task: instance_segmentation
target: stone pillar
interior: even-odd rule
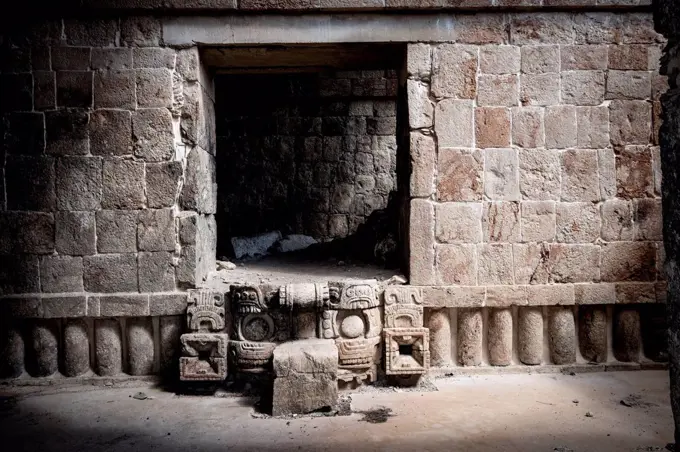
[[[31,332],[31,344],[32,352],[27,370],[31,376],[38,377],[44,377],[52,375],[58,371],[58,328],[55,320],[38,320],[32,325]]]
[[[488,343],[489,363],[494,366],[509,366],[512,362],[513,328],[512,310],[509,308],[494,308],[489,310],[488,325]]]
[[[556,306],[549,309],[549,316],[548,325],[549,339],[550,355],[552,363],[558,365],[575,363],[576,359],[576,344],[574,315],[571,307]]]
[[[160,325],[160,365],[161,373],[176,377],[178,370],[178,361],[180,349],[180,339],[182,328],[183,317],[179,316],[169,316],[165,317],[161,317],[159,321]]]
[[[452,366],[451,333],[450,312],[448,309],[430,310],[428,326],[430,334],[430,362],[432,366],[439,367],[445,367]]]
[[[90,344],[87,323],[82,319],[68,319],[65,324],[63,334],[63,353],[64,353],[62,373],[66,376],[73,377],[84,374],[90,370]]]
[[[11,378],[18,377],[23,373],[24,369],[25,347],[20,325],[15,319],[15,323],[8,325],[3,325],[2,332],[2,348],[0,351],[0,378]]]
[[[471,309],[461,308],[458,313],[458,360],[461,365],[466,366],[477,366],[481,365],[482,359],[483,324],[482,313],[481,309]]]
[[[525,364],[530,365],[538,365],[542,363],[543,347],[543,316],[541,307],[520,307],[518,319],[518,352],[520,361]]]
[[[641,345],[640,328],[640,318],[638,310],[624,307],[620,308],[616,308],[614,313],[613,326],[613,350],[615,358],[619,361],[626,362],[639,362]]]
[[[154,360],[155,355],[152,323],[150,317],[127,318],[127,341],[128,373],[131,375],[148,375],[153,374]]]
[[[120,327],[118,320],[114,319],[99,319],[95,321],[95,343],[96,373],[101,376],[112,376],[122,373],[122,343]]]
[[[607,318],[606,309],[602,306],[579,306],[579,345],[581,354],[587,361],[595,363],[603,363],[607,361]]]

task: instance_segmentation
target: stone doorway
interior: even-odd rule
[[[405,245],[401,215],[408,193],[408,146],[402,129],[405,98],[401,68],[405,59],[405,47],[390,45],[345,45],[203,49],[203,63],[215,70],[216,172],[217,190],[216,225],[216,258],[236,263],[236,269],[216,271],[209,279],[210,287],[227,289],[229,284],[283,283],[376,278],[385,279],[405,269],[403,258]],[[308,249],[290,252],[297,246],[311,244]]]

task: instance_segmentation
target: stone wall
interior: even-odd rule
[[[678,257],[680,253],[680,217],[678,204],[680,200],[678,193],[680,182],[678,169],[680,165],[678,158],[680,154],[680,4],[671,0],[660,0],[656,2],[655,19],[657,29],[669,39],[662,59],[661,72],[669,77],[670,90],[662,96],[663,124],[660,131],[660,140],[663,183],[664,244],[667,251],[666,270],[668,282],[669,350],[670,360],[670,379],[671,399],[675,420],[675,443],[680,444],[680,275],[678,271]]]
[[[227,254],[230,237],[279,230],[285,234],[296,233],[310,235],[319,240],[329,240],[353,234],[372,212],[386,207],[389,193],[396,189],[396,111],[397,71],[384,69],[315,73],[217,76],[216,81],[217,110],[218,254]]]
[[[650,15],[602,13],[577,15],[518,15],[509,18],[508,31],[490,17],[485,27],[472,30],[456,44],[413,44],[408,46],[408,88],[413,169],[411,181],[411,283],[418,285],[452,286],[456,289],[432,289],[453,306],[492,304],[543,305],[654,303],[665,300],[661,211],[661,179],[657,132],[659,124],[659,97],[668,84],[657,72],[663,39],[653,31]]]

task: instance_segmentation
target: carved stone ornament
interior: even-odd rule
[[[189,290],[187,313],[187,326],[190,331],[195,332],[222,332],[225,328],[225,311],[224,294],[208,290]]]
[[[182,351],[183,356],[180,359],[180,380],[185,381],[220,381],[225,379],[227,375],[227,364],[226,357],[228,338],[227,334],[205,333],[190,333],[181,335]]]
[[[426,373],[430,365],[429,338],[429,328],[393,328],[391,329],[384,329],[384,334],[386,353],[386,359],[385,366],[387,375],[416,375]]]
[[[258,342],[236,341],[231,341],[229,345],[229,351],[233,364],[240,370],[246,372],[261,372],[267,370],[270,366],[273,352],[278,344],[269,342]]]
[[[385,328],[411,328],[423,326],[423,307],[422,292],[420,288],[406,286],[392,287],[385,287],[384,295],[385,303]]]

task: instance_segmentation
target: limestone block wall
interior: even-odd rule
[[[217,76],[216,81],[217,106],[218,254],[226,254],[230,237],[279,230],[285,233],[300,233],[312,236],[319,240],[329,240],[353,234],[372,212],[387,207],[389,193],[396,190],[396,127],[397,70],[375,69],[371,70],[326,71],[315,73]]]
[[[678,189],[680,182],[678,170],[680,162],[678,160],[680,149],[680,4],[674,1],[660,0],[655,3],[655,23],[658,31],[664,34],[669,39],[662,60],[661,73],[667,75],[670,88],[662,98],[663,124],[660,131],[660,141],[663,182],[664,244],[667,251],[666,271],[668,282],[668,301],[670,373],[671,401],[675,418],[675,432],[676,444],[680,439],[680,276],[678,272],[678,257],[680,253],[680,242],[678,232],[680,228],[680,216],[678,206]]]
[[[159,319],[155,317],[184,313],[186,305],[185,287],[194,287],[214,265],[215,213],[213,92],[211,80],[201,71],[197,48],[173,49],[162,46],[160,20],[150,17],[129,17],[97,20],[61,19],[28,24],[17,23],[2,30],[0,92],[3,185],[0,215],[0,305],[5,356],[3,376],[17,376],[25,370],[35,377],[57,373],[73,376],[95,369],[99,375],[110,375],[125,371],[134,375],[151,373],[159,368],[164,351],[156,349],[154,337],[166,337],[165,349],[176,349],[180,325],[174,317]],[[90,357],[88,342],[97,342]]]
[[[579,323],[596,304],[603,323],[605,310],[610,313],[609,329],[637,332],[626,339],[640,348],[639,327],[619,327],[619,322],[640,324],[638,309],[644,304],[664,303],[666,296],[661,206],[661,166],[658,143],[660,96],[668,86],[658,67],[664,39],[653,30],[649,14],[597,13],[589,14],[524,14],[488,17],[475,28],[461,30],[455,43],[409,44],[407,54],[409,123],[411,129],[410,284],[429,286],[424,292],[425,305],[457,310],[458,356],[444,352],[441,364],[481,365],[484,330],[497,341],[507,327],[506,342],[518,337],[521,363],[560,363],[561,358],[543,358],[543,324],[559,326],[568,321],[572,354]],[[536,358],[521,358],[524,341],[534,340]],[[435,324],[442,324],[452,313],[434,314]],[[487,363],[506,359],[494,358],[491,346]],[[474,347],[467,345],[472,334]]]

